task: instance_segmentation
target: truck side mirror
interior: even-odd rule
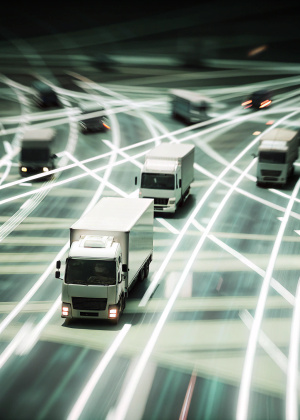
[[[135,185],[137,185],[137,175],[135,178]]]
[[[127,265],[128,264],[122,264],[122,272],[126,272],[129,271]]]
[[[179,188],[181,188],[181,179],[179,179]]]
[[[56,261],[56,268],[58,271],[61,267],[61,261]]]
[[[55,274],[55,278],[61,279],[60,278],[60,271],[56,271]]]

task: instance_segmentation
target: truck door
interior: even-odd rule
[[[116,292],[117,290],[117,298],[116,303],[118,302],[124,290],[124,283],[122,277],[122,270],[121,272],[122,262],[121,264],[122,259],[121,254],[118,258],[116,266],[117,271],[116,275],[117,283]]]

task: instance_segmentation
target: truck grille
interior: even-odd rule
[[[279,177],[281,173],[281,171],[275,170],[261,170],[261,172],[262,176],[277,177]]]
[[[72,299],[73,307],[74,309],[79,310],[105,310],[106,308],[107,303],[107,299],[103,298],[89,298],[77,297],[73,297]]]
[[[156,204],[163,205],[167,205],[168,203],[168,198],[154,198],[154,204],[155,206]],[[144,197],[147,198],[152,198],[154,197]]]

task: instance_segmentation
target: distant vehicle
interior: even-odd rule
[[[293,174],[294,170],[293,164],[298,157],[299,137],[298,131],[281,128],[275,128],[266,133],[261,137],[258,150],[257,175],[257,180],[256,184],[259,186],[264,186],[268,184],[278,184],[284,186],[287,182],[288,178]]]
[[[194,145],[188,144],[162,143],[147,154],[145,160],[141,173],[141,179],[139,193],[140,198],[154,198],[154,212],[175,213],[176,209],[186,200],[190,192],[190,185],[194,178]],[[137,176],[135,182],[137,185]]]
[[[26,131],[22,140],[19,164],[19,172],[22,177],[43,173],[47,173],[51,170],[55,169],[55,165],[54,161],[57,156],[51,153],[51,149],[57,132],[51,128],[46,128],[44,129],[34,129]],[[51,174],[47,179],[52,177]],[[44,181],[45,177],[42,178]]]
[[[253,92],[252,95],[247,98],[242,104],[243,108],[245,109],[250,108],[258,110],[261,109],[266,108],[270,106],[272,102],[272,92],[266,89],[263,89]]]
[[[42,108],[50,107],[54,106],[56,107],[60,105],[60,103],[58,97],[56,93],[52,88],[52,87],[45,83],[39,80],[37,80],[32,83],[33,97],[33,99],[36,105]]]
[[[200,94],[196,92],[186,90],[178,89],[172,89],[170,90],[172,109],[172,114],[174,118],[182,119],[189,124],[206,121],[209,117],[207,113],[210,108],[213,101],[205,96]]]
[[[69,318],[102,319],[117,323],[125,308],[127,295],[132,288],[136,281],[143,281],[148,275],[153,253],[153,200],[148,199],[109,197],[103,197],[94,208],[84,215],[70,227],[70,241],[71,245],[66,263],[66,268],[62,286],[62,318]],[[56,269],[60,270],[61,262],[57,261]],[[55,277],[60,279],[60,271],[56,271]]]
[[[79,120],[79,125],[82,133],[94,132],[105,131],[109,129],[108,121],[107,116],[103,115],[104,109],[102,106],[95,102],[86,102],[78,104],[81,114],[82,119]]]

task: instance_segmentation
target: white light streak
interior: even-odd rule
[[[112,358],[115,354],[119,347],[129,330],[131,326],[130,324],[125,324],[120,332],[115,339],[110,347],[106,352],[86,385],[76,403],[67,418],[67,420],[77,420],[81,414],[86,404],[99,380]]]
[[[114,413],[115,420],[123,420],[125,419],[136,389],[146,365],[155,345],[170,312],[186,279],[202,245],[215,221],[231,195],[234,191],[235,186],[243,179],[245,173],[246,173],[250,170],[254,163],[253,160],[235,182],[220,204],[219,208],[215,212],[210,222],[194,250],[188,262],[185,267],[179,280],[170,298],[167,303],[159,320],[155,327],[153,332],[148,342],[145,347],[141,357],[133,374],[131,380],[126,389]],[[193,219],[199,210],[198,205],[189,219],[189,225],[193,220]],[[243,152],[232,162],[231,166],[239,159],[244,152]],[[186,224],[185,226],[177,237],[177,240],[188,225]],[[165,261],[169,261],[168,257],[170,253],[169,254],[160,268],[165,266]],[[204,195],[204,202],[206,198]],[[215,186],[217,183],[215,180]],[[153,281],[151,285],[155,282]]]
[[[26,335],[20,344],[17,350],[16,349],[16,354],[21,355],[28,354],[37,342],[42,332],[42,331],[54,315],[55,313],[58,309],[61,304],[61,295],[59,295],[55,302],[53,304],[50,309],[47,313],[37,325],[29,332]]]
[[[256,310],[253,324],[251,330],[244,363],[243,371],[238,401],[236,420],[246,420],[248,412],[250,388],[251,386],[252,375],[254,360],[259,333],[260,328],[263,317],[264,310],[268,293],[269,285],[277,256],[279,251],[284,232],[291,210],[300,187],[300,180],[298,180],[288,205],[282,222],[279,229],[270,258],[265,277],[262,286]]]
[[[290,341],[288,363],[287,381],[286,402],[286,420],[298,420],[298,403],[299,381],[299,373],[298,358],[299,350],[300,328],[300,278],[298,282],[296,294],[296,301],[293,314],[291,331],[290,336]]]
[[[69,240],[60,251],[55,258],[51,263],[43,274],[30,290],[27,293],[24,297],[16,306],[6,317],[0,324],[0,336],[3,331],[18,314],[24,307],[31,298],[45,281],[52,272],[57,260],[60,260],[67,251],[69,247]]]
[[[164,219],[162,218],[156,218],[157,221],[165,227],[172,233],[175,234],[179,234],[179,231],[177,229]]]
[[[2,368],[7,361],[12,355],[16,350],[25,338],[26,340],[27,334],[31,331],[32,327],[32,323],[27,322],[22,325],[22,326],[14,338],[1,354],[0,357],[0,369]]]
[[[260,345],[282,371],[286,374],[288,366],[288,361],[286,356],[270,339],[263,331],[260,331],[258,339]],[[253,318],[247,310],[242,310],[239,315],[242,320],[249,330],[251,330],[253,323]],[[291,419],[288,417],[289,420]]]

